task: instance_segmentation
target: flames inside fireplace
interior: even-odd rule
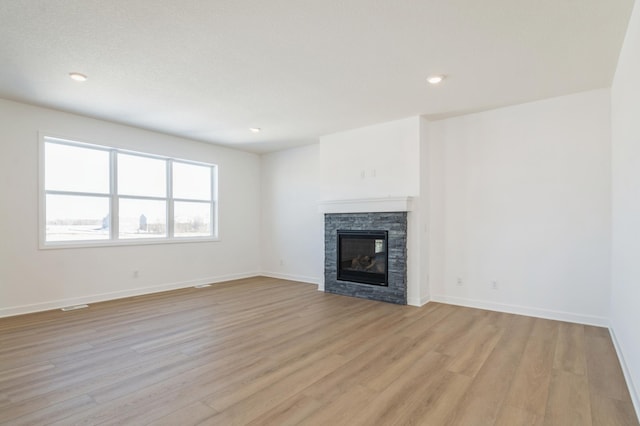
[[[338,236],[337,240],[338,246],[338,258],[337,279],[341,281],[347,281],[373,285],[388,286],[387,275],[387,265],[388,261],[387,252],[387,231],[348,231],[338,230]]]

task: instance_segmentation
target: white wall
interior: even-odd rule
[[[636,408],[636,412],[640,414],[640,333],[637,328],[640,323],[640,82],[638,78],[640,74],[640,4],[636,2],[627,31],[612,88],[612,141],[613,183],[613,239],[612,262],[611,328]]]
[[[431,122],[422,117],[420,134],[421,138],[420,154],[421,172],[420,197],[420,206],[422,227],[420,235],[421,243],[421,286],[422,302],[428,301],[432,296],[431,288],[439,285],[444,279],[444,246],[445,240],[444,225],[444,146],[442,138],[438,138],[431,134]]]
[[[404,119],[320,137],[320,185],[322,200],[330,200],[372,198],[395,196],[419,196],[420,173],[419,140],[419,116]]]
[[[270,276],[318,284],[323,290],[324,260],[324,243],[323,216],[317,209],[320,195],[319,167],[319,144],[262,155],[261,179],[262,191],[262,236],[261,241],[262,263],[262,274]]]
[[[441,227],[444,241],[442,276],[433,278],[431,284],[432,296],[435,300],[600,325],[607,325],[610,278],[610,90],[603,89],[428,123],[430,143],[443,148],[442,195],[434,194],[443,205],[439,224],[431,224],[436,228]],[[497,281],[498,290],[492,289],[492,281]]]
[[[259,178],[260,158],[255,155],[38,107],[0,100],[0,236],[0,316],[118,297],[257,274],[260,268],[259,237],[260,195]],[[178,244],[38,250],[38,131],[84,141],[181,158],[219,164],[219,217],[221,241]],[[133,278],[133,270],[139,270],[139,278]]]

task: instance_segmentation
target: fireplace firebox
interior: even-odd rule
[[[387,248],[388,232],[375,230],[356,231],[352,230],[337,230],[337,253],[339,261],[337,266],[337,280],[381,286],[388,286],[387,264],[388,264]]]

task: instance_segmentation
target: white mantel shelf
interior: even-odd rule
[[[321,201],[318,208],[320,212],[325,214],[338,213],[358,213],[381,212],[408,212],[413,210],[412,197],[387,197],[383,198],[348,199],[340,200],[333,200]]]

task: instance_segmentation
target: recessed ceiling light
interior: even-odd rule
[[[259,133],[261,130],[261,128],[250,128],[249,130],[254,133]]]
[[[433,85],[440,83],[446,77],[443,75],[432,75],[427,78],[427,80],[428,82]]]
[[[70,74],[69,72],[69,77],[75,81],[82,82],[86,81],[88,77],[86,75],[79,73],[75,72],[71,72]]]

